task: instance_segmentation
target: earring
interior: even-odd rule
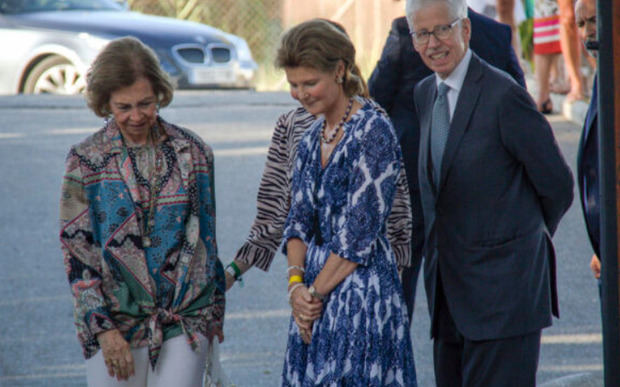
[[[113,115],[111,113],[104,117],[104,126],[106,127],[111,123],[113,119]]]
[[[338,84],[342,84],[343,82],[343,77],[341,76],[339,76],[336,81],[337,81]]]

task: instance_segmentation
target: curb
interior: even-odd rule
[[[539,387],[599,387],[604,385],[603,376],[602,370],[597,372],[579,373],[558,378],[540,385]]]

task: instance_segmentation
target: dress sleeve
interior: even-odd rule
[[[90,341],[95,339],[96,334],[116,327],[110,317],[101,288],[102,281],[101,254],[101,248],[98,244],[94,234],[89,211],[89,201],[86,195],[82,173],[76,151],[72,150],[66,159],[66,171],[63,180],[60,207],[60,239],[64,260],[65,267],[73,297],[75,322],[79,339],[84,346]]]
[[[290,160],[299,138],[314,121],[314,116],[301,109],[296,109],[280,116],[276,124],[269,149],[257,196],[257,212],[247,240],[237,252],[235,259],[246,264],[257,267],[265,271],[269,269],[282,238],[284,226],[289,210],[290,203],[291,183],[289,178],[291,165]]]
[[[290,210],[285,225],[283,235],[283,246],[282,250],[283,254],[287,255],[286,242],[292,238],[300,238],[307,246],[314,235],[315,204],[314,199],[313,190],[316,178],[312,175],[311,144],[313,143],[308,131],[299,144],[297,150],[297,156],[295,160],[293,173]]]
[[[387,218],[392,206],[401,165],[397,143],[390,121],[377,113],[366,122],[367,128],[360,139],[356,150],[351,153],[353,158],[349,180],[346,208],[342,215],[337,219],[330,247],[331,251],[343,258],[362,265],[367,265],[372,257]]]
[[[411,261],[412,215],[408,184],[404,167],[401,160],[400,173],[396,185],[396,190],[393,203],[392,208],[387,220],[387,238],[394,252],[397,263],[399,267],[411,267]],[[419,216],[417,213],[413,216]]]

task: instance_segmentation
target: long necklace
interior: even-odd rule
[[[149,190],[149,194],[148,211],[145,219],[144,215],[141,223],[142,243],[142,248],[147,248],[152,246],[152,241],[151,234],[155,225],[154,217],[156,209],[157,198],[161,192],[163,176],[163,159],[161,153],[157,151],[157,144],[159,137],[159,128],[157,124],[148,132],[147,143],[148,175],[147,179]],[[125,153],[128,155],[127,146],[123,136],[123,145]]]
[[[155,144],[158,138],[158,128],[156,127],[153,132],[156,132],[155,139],[151,138],[151,143],[149,149],[149,161],[154,168],[150,169],[148,178],[149,186],[149,208],[146,220],[143,225],[142,244],[145,248],[151,247],[152,243],[151,234],[155,225],[154,217],[156,209],[156,203],[162,187],[162,181],[163,159],[161,153],[157,151],[157,145]]]
[[[345,123],[351,111],[353,104],[353,97],[349,101],[348,105],[342,118],[333,130],[328,134],[326,134],[327,123],[327,119],[324,120],[321,132],[321,138],[324,143],[327,144],[331,143],[334,140],[338,133]]]

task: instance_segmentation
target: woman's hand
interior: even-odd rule
[[[226,291],[227,291],[234,285],[235,281],[234,277],[229,273],[227,272],[225,272],[226,286]]]
[[[210,343],[213,343],[214,336],[218,338],[218,342],[221,343],[224,341],[224,335],[221,327],[216,327],[218,328],[212,328],[212,330],[208,333],[208,337],[207,337]]]
[[[227,291],[233,286],[236,281],[235,276],[228,272],[228,267],[234,264],[238,270],[237,276],[239,280],[241,280],[241,276],[247,272],[252,266],[237,260],[235,260],[227,266],[225,270],[226,290]]]
[[[300,286],[292,292],[290,301],[293,311],[293,315],[300,329],[305,329],[311,331],[313,321],[317,319],[321,316],[323,306],[321,301],[311,296],[308,290],[305,286]]]
[[[309,322],[309,328],[300,328],[302,323],[298,317],[294,316],[295,321],[298,326],[302,340],[305,344],[310,344],[312,336],[312,330],[313,322]]]
[[[119,380],[126,380],[135,374],[134,363],[133,357],[131,353],[129,344],[123,337],[118,329],[113,329],[97,334],[97,339],[100,345],[108,372],[111,377],[115,377]]]

